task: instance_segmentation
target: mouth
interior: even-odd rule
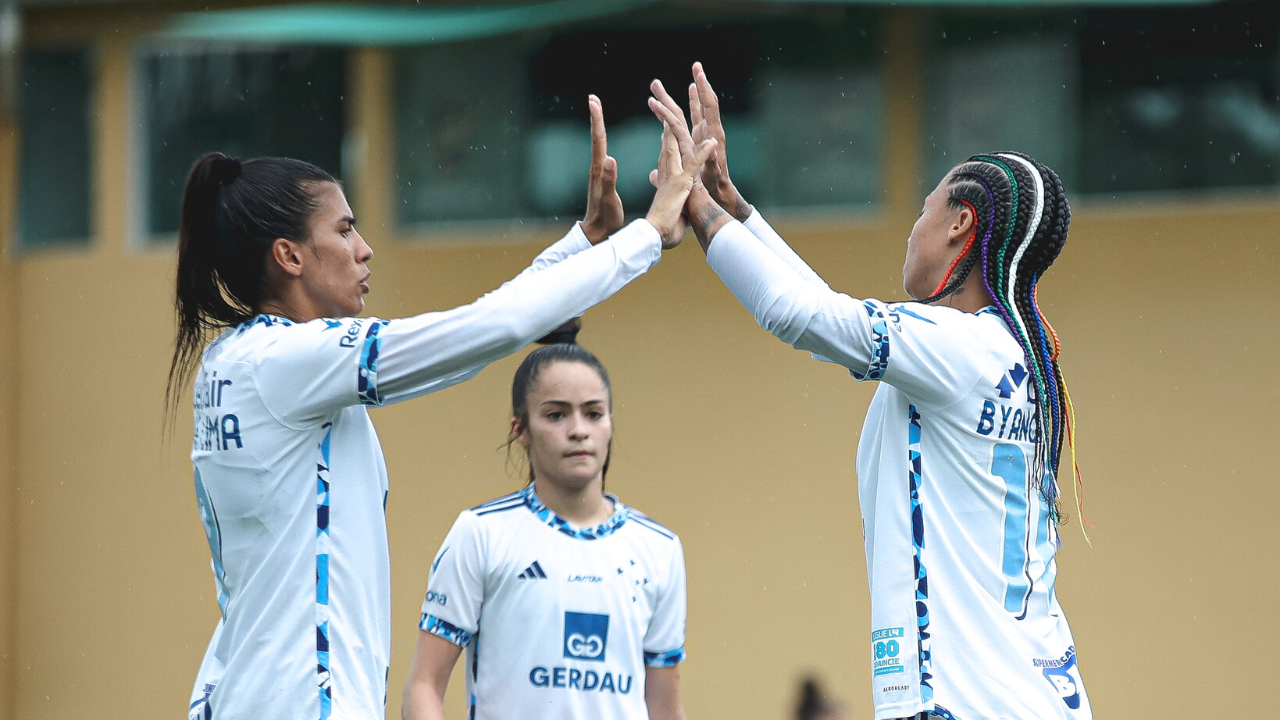
[[[369,278],[372,276],[370,272],[359,284],[362,294],[366,294],[370,292],[370,287],[368,283]]]
[[[578,451],[567,453],[566,452],[565,457],[570,458],[578,458],[593,457],[595,453],[590,451],[582,450],[584,451]]]

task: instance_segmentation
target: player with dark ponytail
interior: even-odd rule
[[[283,158],[236,159],[212,152],[195,163],[184,190],[175,303],[179,329],[166,393],[171,414],[178,394],[194,377],[194,437],[192,453],[197,501],[209,543],[221,617],[200,669],[188,712],[192,719],[225,717],[313,720],[384,716],[390,656],[390,586],[385,514],[388,480],[381,449],[366,409],[417,397],[463,381],[608,297],[654,265],[683,236],[682,205],[714,142],[682,159],[672,131],[665,129],[658,164],[662,180],[646,218],[623,227],[623,211],[616,192],[616,162],[607,155],[600,101],[591,97],[592,150],[587,217],[512,280],[466,307],[393,320],[361,317],[374,252],[355,229],[356,220],[336,179],[312,164]]]
[[[1059,473],[1064,445],[1074,448],[1074,425],[1069,397],[1058,361],[1060,342],[1037,305],[1036,286],[1065,244],[1071,212],[1059,179],[1049,168],[1020,153],[974,155],[948,173],[928,196],[907,242],[903,287],[917,302],[895,303],[855,299],[832,290],[739,194],[728,175],[717,99],[700,64],[695,66],[690,101],[693,129],[688,132],[678,106],[657,85],[651,107],[663,121],[678,128],[686,147],[701,138],[717,138],[721,144],[685,208],[714,271],[762,327],[789,344],[846,367],[856,379],[880,381],[859,442],[857,470],[871,600],[870,656],[876,718],[988,718],[1089,719],[1092,711],[1078,671],[1074,641],[1054,591],[1060,523]],[[1074,459],[1065,472],[1076,478]]]
[[[536,349],[525,358],[513,377],[510,439],[527,452],[530,474],[525,488],[460,513],[431,565],[413,665],[404,692],[404,720],[443,720],[443,697],[457,659],[466,648],[468,719],[500,720],[518,715],[523,720],[684,720],[677,665],[683,661],[686,608],[685,568],[681,543],[676,534],[603,490],[613,439],[613,390],[607,371],[596,355],[572,342],[576,327],[561,337],[567,340]]]

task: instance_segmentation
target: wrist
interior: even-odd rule
[[[606,239],[609,235],[608,231],[602,226],[593,223],[587,220],[583,220],[578,222],[581,230],[586,237],[589,243],[594,246]]]

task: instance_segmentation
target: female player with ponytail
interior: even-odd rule
[[[179,248],[176,306],[179,329],[168,385],[169,404],[194,376],[194,438],[192,455],[198,504],[210,546],[221,616],[197,678],[189,711],[190,718],[259,718],[312,720],[383,717],[390,655],[390,581],[384,509],[389,485],[382,453],[366,408],[407,400],[469,379],[494,360],[506,356],[609,296],[653,266],[682,236],[681,209],[699,167],[694,161],[682,167],[674,136],[665,130],[658,164],[662,179],[647,217],[622,228],[622,208],[614,188],[616,162],[606,156],[601,108],[594,96],[590,101],[593,147],[587,217],[514,279],[468,306],[395,320],[354,317],[363,311],[373,253],[355,228],[355,218],[336,179],[313,165],[285,158],[261,158],[243,163],[215,152],[205,156],[191,170],[184,193]]]
[[[683,720],[677,665],[684,659],[685,571],[681,543],[675,534],[604,491],[613,434],[612,391],[607,371],[595,356],[575,344],[558,343],[537,349],[524,359],[513,378],[510,441],[520,443],[529,455],[529,483],[524,489],[460,513],[431,566],[413,666],[404,693],[404,720],[444,720],[443,696],[462,648],[467,648],[466,679],[470,720],[495,720],[517,717],[527,720]]]
[[[857,470],[871,598],[870,654],[876,718],[934,717],[961,720],[1021,718],[1086,720],[1092,714],[1079,672],[1073,638],[1054,591],[1062,479],[1075,477],[1071,404],[1058,362],[1059,341],[1037,306],[1036,283],[1058,255],[1066,239],[1071,212],[1058,178],[1049,168],[1018,152],[973,156],[949,172],[928,196],[907,242],[903,287],[917,302],[895,303],[856,299],[831,290],[739,194],[729,178],[722,144],[685,208],[714,271],[761,325],[786,343],[847,367],[855,379],[879,381],[859,443]],[[693,134],[685,130],[678,106],[655,84],[654,113],[681,131],[686,148],[701,137],[724,139],[717,99],[700,65],[695,65],[690,94]]]

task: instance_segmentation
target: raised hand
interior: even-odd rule
[[[685,212],[680,219],[680,225],[690,224],[704,251],[708,249],[712,237],[731,218],[709,194],[701,180],[695,180],[686,200]],[[650,85],[654,95],[649,101],[650,108],[664,124],[664,135],[669,132],[674,135],[678,147],[686,158],[686,166],[691,162],[692,148],[705,148],[709,142],[718,152],[719,146],[716,138],[704,138],[696,146],[680,109],[657,79]],[[650,174],[650,183],[657,184],[657,169]],[[703,175],[713,160],[708,160],[705,164],[700,162]]]
[[[730,179],[725,148],[725,134],[720,115],[719,101],[707,78],[701,62],[696,62],[692,69],[694,81],[689,87],[690,118],[692,123],[691,137],[695,143],[705,139],[716,139],[720,147],[703,169],[701,180],[710,195],[722,208],[740,221],[744,221],[751,215],[752,207],[742,197]]]
[[[646,218],[661,234],[663,249],[674,248],[683,240],[686,227],[682,217],[685,204],[700,172],[716,147],[715,140],[708,140],[695,147],[690,143],[692,151],[688,157],[682,158],[681,149],[673,123],[664,121],[661,147],[656,169],[650,177],[656,188],[655,196]],[[651,99],[650,107],[656,102]]]
[[[598,244],[622,227],[624,220],[624,212],[621,199],[617,192],[617,160],[607,154],[607,140],[603,117],[602,105],[598,97],[590,94],[588,102],[590,118],[592,151],[589,175],[587,209],[582,225],[583,231],[591,245]]]

